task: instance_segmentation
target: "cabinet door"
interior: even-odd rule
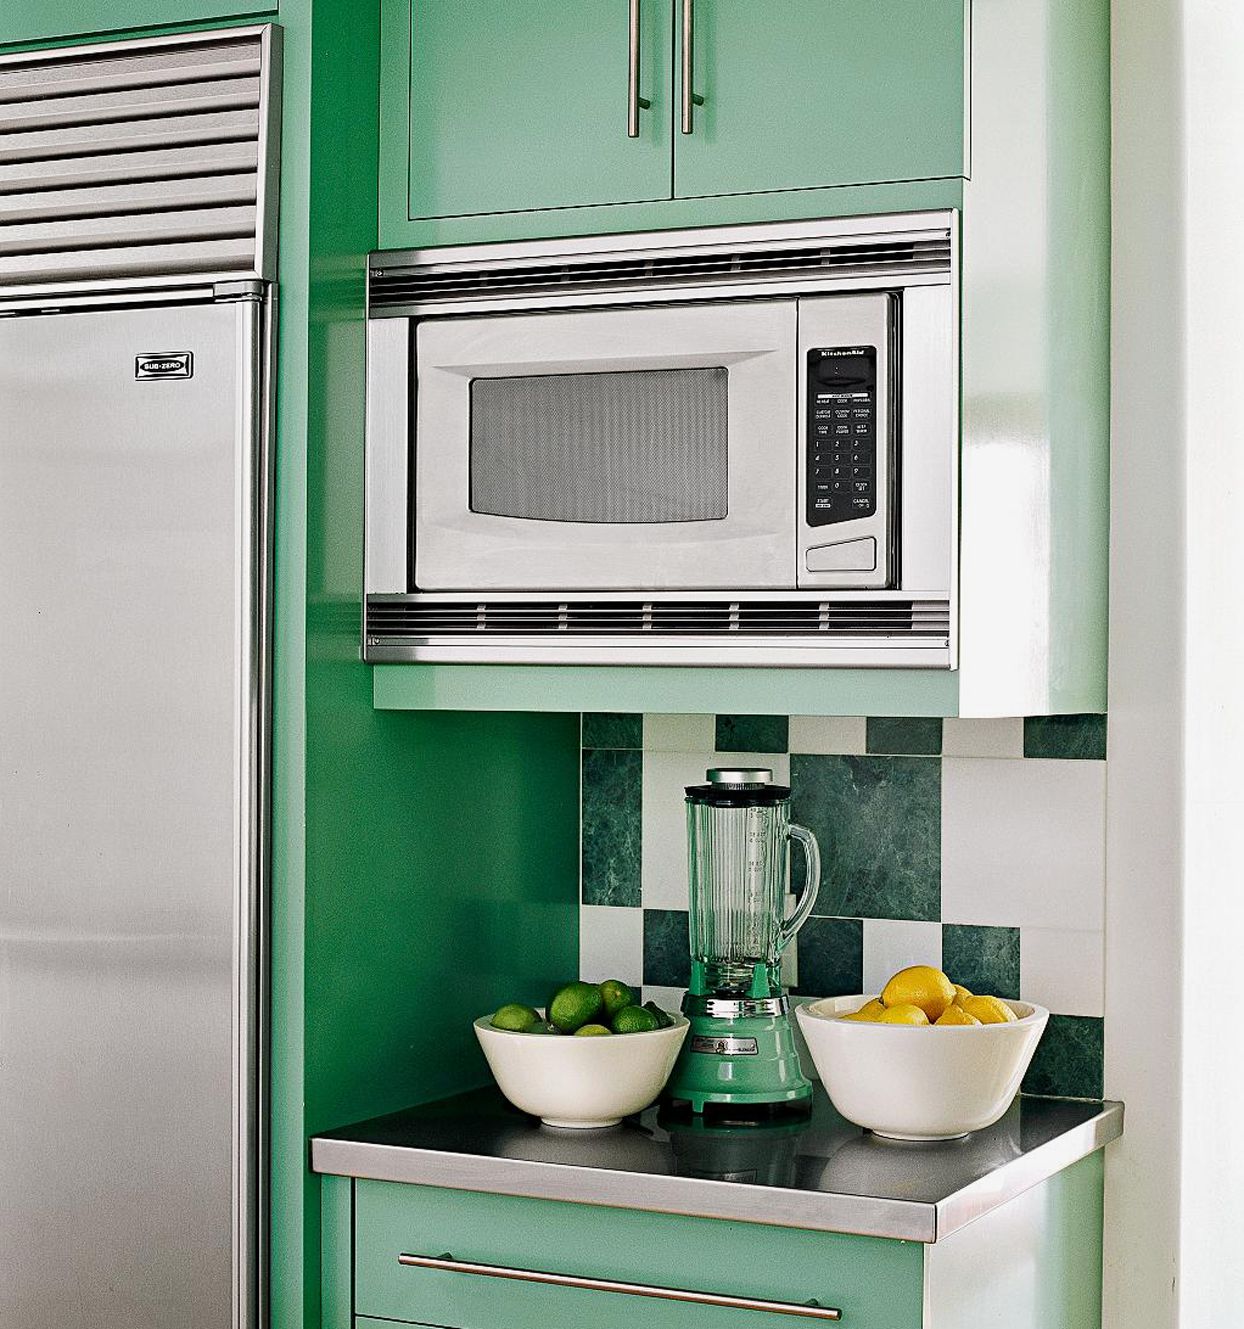
[[[761,21],[754,0],[677,0],[680,74],[674,80],[675,193],[679,197],[960,176],[966,174],[966,0],[787,0],[765,6]],[[692,106],[692,133],[682,133],[682,41],[689,5],[691,9],[692,93],[704,103]]]
[[[523,0],[522,4],[482,0],[411,0],[410,216],[415,219],[670,198],[671,0]],[[638,94],[652,105],[639,111],[639,136],[628,136],[630,23],[634,10],[639,33]]]

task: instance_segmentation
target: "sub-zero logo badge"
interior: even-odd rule
[[[189,352],[149,352],[137,356],[135,362],[135,379],[189,378],[193,376],[193,354]]]

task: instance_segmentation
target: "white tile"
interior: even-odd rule
[[[1023,718],[968,719],[949,717],[943,720],[943,757],[1023,758]]]
[[[1103,925],[1104,881],[1105,763],[1088,761],[963,759],[950,757],[942,761],[942,922],[1100,931]]]
[[[687,851],[685,786],[704,782],[705,770],[719,764],[719,758],[710,749],[699,753],[645,752],[643,762],[642,901],[645,908],[688,909]],[[775,782],[786,782],[789,778],[789,758],[787,754],[730,753],[732,765],[769,767],[773,770]]]
[[[642,988],[642,998],[644,1002],[652,1001],[668,1012],[675,1013],[680,1011],[685,989],[655,985],[647,985]]]
[[[642,981],[643,953],[643,911],[639,908],[582,905],[580,915],[580,979],[589,982],[599,982],[609,978],[617,978],[637,988]]]
[[[712,751],[715,745],[715,714],[643,714],[643,748],[647,751],[670,752],[695,752]]]
[[[1104,945],[1102,932],[1024,927],[1020,934],[1021,973],[1020,978],[1020,994],[1023,999],[1045,1006],[1057,1014],[1102,1017],[1104,1013]]]
[[[941,926],[937,923],[865,918],[863,922],[863,986],[866,993],[879,993],[893,974],[904,968],[914,965],[941,966]]]
[[[788,748],[791,752],[824,755],[863,755],[866,750],[866,719],[862,717],[838,717],[790,716]]]

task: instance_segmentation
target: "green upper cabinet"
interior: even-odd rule
[[[678,61],[674,187],[679,197],[967,176],[967,0],[787,0],[758,7],[754,0],[676,0]],[[682,33],[691,28],[691,94],[703,103],[686,108]]]
[[[967,0],[785,0],[772,6],[741,0],[526,0],[384,0],[382,115],[382,214],[447,239],[509,238],[504,216],[596,208],[579,216],[581,231],[618,229],[617,205],[677,206],[677,200],[817,187],[958,179],[967,174]],[[683,33],[691,31],[691,86],[684,77]],[[481,218],[499,219],[481,235]],[[687,92],[695,99],[686,120]]]
[[[105,34],[205,21],[249,18],[275,14],[278,0],[0,0],[0,44],[33,42],[85,35]]]
[[[410,0],[409,215],[413,218],[447,217],[669,198],[671,190],[670,127],[671,92],[669,0],[532,0],[500,4],[493,0]],[[631,125],[631,14],[635,14],[638,50],[636,99],[649,101]]]

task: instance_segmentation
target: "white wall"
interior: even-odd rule
[[[1244,1097],[1244,1038],[1212,1009],[1244,946],[1244,773],[1244,593],[1244,252],[1237,243],[1244,204],[1244,13],[1236,0],[1114,0],[1114,355],[1110,732],[1107,844],[1106,1092],[1128,1102],[1126,1137],[1111,1151],[1107,1176],[1106,1323],[1109,1329],[1231,1329],[1244,1324],[1244,1154],[1237,1114]]]

